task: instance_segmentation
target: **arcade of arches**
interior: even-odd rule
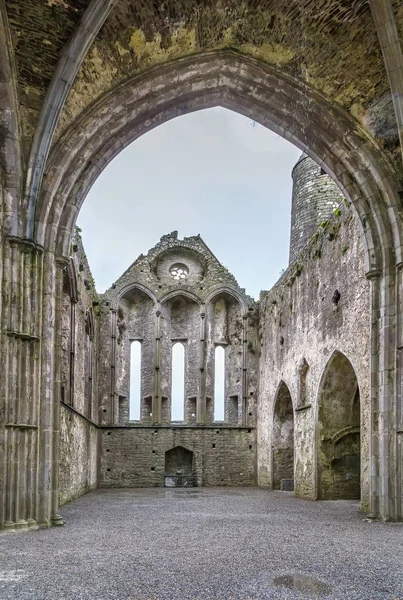
[[[302,498],[361,498],[361,508],[375,518],[398,520],[403,518],[402,298],[403,294],[402,221],[403,58],[402,54],[403,8],[401,0],[271,0],[265,3],[231,1],[136,3],[126,0],[0,0],[0,241],[1,247],[0,524],[9,530],[61,523],[59,505],[97,486],[190,485],[255,485],[288,488]],[[157,125],[187,112],[219,105],[246,115],[288,139],[306,153],[294,171],[291,263],[275,287],[253,302],[198,236],[179,240],[175,233],[166,236],[145,256],[141,256],[102,298],[98,297],[75,223],[89,188],[109,162],[128,144]],[[332,214],[320,220],[320,202],[308,202],[298,185],[304,176],[333,178],[341,192],[341,208],[333,212],[333,196],[327,204]],[[171,348],[178,343],[184,347],[184,407],[182,423],[171,423]],[[130,349],[134,340],[141,343],[140,420],[129,419]],[[224,421],[214,421],[214,357],[217,346],[225,352]]]

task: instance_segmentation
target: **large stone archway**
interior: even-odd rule
[[[52,150],[35,212],[35,241],[27,241],[21,237],[8,238],[5,244],[4,280],[9,289],[22,292],[5,294],[3,306],[6,321],[11,313],[13,322],[5,328],[3,363],[15,372],[15,382],[2,386],[9,407],[16,403],[22,416],[35,395],[38,414],[26,414],[26,428],[12,422],[5,436],[5,464],[17,464],[17,480],[8,466],[5,487],[9,505],[5,504],[4,519],[12,528],[18,520],[24,526],[30,519],[45,524],[58,523],[58,433],[59,339],[58,324],[62,283],[62,267],[67,259],[70,237],[80,208],[90,187],[108,163],[127,145],[150,129],[178,115],[208,107],[220,105],[248,116],[291,141],[323,165],[352,203],[365,243],[366,273],[372,282],[372,327],[373,335],[372,380],[372,411],[380,417],[372,422],[373,456],[371,491],[371,512],[387,519],[402,516],[397,502],[399,479],[397,449],[398,423],[393,414],[401,414],[400,398],[394,394],[396,348],[400,348],[401,330],[395,335],[392,325],[401,304],[400,287],[402,256],[399,185],[394,168],[356,121],[318,92],[277,69],[230,50],[220,50],[177,60],[130,79],[102,97],[68,129]],[[22,377],[32,380],[32,388],[16,392]],[[25,231],[28,212],[22,211],[19,232]],[[27,453],[38,457],[39,470],[26,460]],[[23,449],[20,455],[14,454],[17,446]],[[40,349],[34,344],[41,338]]]

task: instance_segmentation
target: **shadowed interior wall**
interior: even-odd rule
[[[174,475],[179,474],[188,475],[192,475],[193,469],[193,453],[182,446],[178,446],[173,448],[165,453],[165,475]]]
[[[288,388],[284,382],[281,382],[275,403],[274,411],[273,430],[273,489],[280,489],[280,484],[282,479],[294,479],[294,414],[291,396]]]
[[[97,487],[98,451],[97,443],[98,437],[98,431],[95,427],[67,408],[62,406],[61,411],[60,434],[60,461],[59,465],[60,485],[60,506],[84,494]]]
[[[318,428],[318,493],[319,499],[327,500],[346,499],[360,499],[360,396],[356,377],[350,361],[341,353],[337,352],[331,359],[326,371],[319,399]]]
[[[110,429],[103,429],[100,433],[100,487],[164,487],[165,457],[166,452],[178,446],[182,446],[194,453],[195,486],[247,486],[256,485],[256,429],[215,427],[204,426],[195,428],[191,427],[134,427]]]
[[[67,502],[97,487],[97,461],[98,457],[97,446],[98,433],[96,427],[88,419],[97,420],[98,404],[98,394],[97,359],[98,341],[97,328],[95,324],[98,299],[94,286],[94,282],[78,230],[72,241],[70,262],[66,267],[64,273],[63,292],[61,306],[61,354],[60,377],[60,400],[62,404],[60,411],[59,488],[60,505]]]

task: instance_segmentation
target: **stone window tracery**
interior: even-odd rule
[[[189,270],[187,266],[181,263],[175,263],[170,267],[169,272],[172,278],[178,281],[181,281],[187,279],[189,275]]]

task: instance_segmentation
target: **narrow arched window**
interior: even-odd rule
[[[183,421],[184,419],[185,382],[185,349],[182,343],[177,342],[172,346],[172,376],[171,399],[171,421]]]
[[[215,350],[214,391],[214,421],[224,421],[225,403],[225,351],[223,347],[217,346]]]
[[[130,349],[130,391],[129,420],[140,420],[141,400],[141,343],[138,341],[132,341]]]

